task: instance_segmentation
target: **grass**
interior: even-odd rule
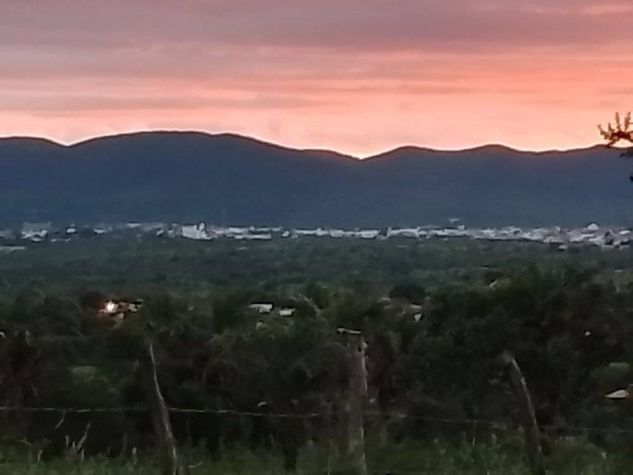
[[[493,438],[485,443],[475,443],[466,440],[450,443],[438,440],[422,441],[405,441],[383,447],[367,445],[367,461],[370,474],[416,474],[451,475],[455,474],[492,475],[529,475],[519,437],[509,437],[502,440]],[[104,475],[119,474],[158,474],[156,463],[148,456],[131,457],[126,459],[114,459],[101,456],[70,459],[39,460],[35,454],[12,451],[1,451],[0,473],[17,475],[66,474]],[[618,475],[633,472],[633,453],[609,453],[581,439],[568,438],[557,441],[546,461],[548,473],[566,475]],[[260,475],[284,474],[281,458],[269,451],[256,452],[248,449],[232,449],[223,451],[219,460],[212,460],[204,453],[197,450],[187,451],[189,474]],[[302,449],[299,461],[298,474],[318,474],[337,473],[332,453],[325,448],[313,446]]]

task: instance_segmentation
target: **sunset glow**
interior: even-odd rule
[[[405,144],[454,149],[489,143],[502,143],[523,149],[571,148],[599,142],[596,125],[612,118],[614,112],[633,108],[631,79],[633,75],[633,4],[627,1],[563,0],[512,2],[501,0],[222,0],[115,0],[106,2],[67,0],[41,2],[8,0],[0,3],[0,109],[0,135],[45,136],[68,144],[98,135],[149,129],[195,129],[213,133],[229,131],[300,148],[329,148],[363,156]]]

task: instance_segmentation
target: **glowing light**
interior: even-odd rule
[[[116,312],[118,307],[118,306],[115,302],[111,301],[109,301],[105,303],[104,308],[104,312],[107,313],[112,314]]]

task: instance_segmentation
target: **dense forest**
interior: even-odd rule
[[[186,473],[346,473],[337,464],[341,392],[350,378],[341,356],[346,346],[340,328],[360,331],[366,343],[367,396],[363,409],[368,473],[528,473],[520,405],[500,356],[509,351],[519,364],[531,393],[546,468],[554,473],[629,473],[633,418],[626,401],[610,401],[605,395],[633,383],[633,252],[580,247],[563,252],[541,244],[474,241],[457,239],[367,241],[322,239],[278,240],[245,244],[231,241],[198,242],[149,238],[96,238],[32,244],[22,251],[0,255],[0,401],[2,421],[0,473],[37,473],[38,468],[63,473],[154,473],[156,437],[148,413],[139,362],[148,341],[154,346],[160,385]],[[107,302],[142,302],[139,312],[109,318],[102,313]],[[23,460],[33,461],[30,471],[19,472]]]

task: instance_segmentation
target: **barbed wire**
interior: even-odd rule
[[[433,423],[478,426],[486,426],[492,429],[509,431],[520,429],[520,425],[508,421],[488,419],[435,417],[393,412],[365,411],[364,416],[370,418],[384,418],[400,420],[409,419]],[[249,411],[243,411],[231,409],[191,408],[169,407],[167,409],[170,414],[213,415],[230,415],[248,417],[255,417],[279,419],[308,419],[332,417],[332,413],[321,412],[301,413],[272,413]],[[124,413],[139,413],[148,412],[148,408],[144,406],[98,407],[90,408],[58,407],[0,406],[0,413],[18,412],[25,413],[85,414]],[[587,426],[544,424],[538,426],[541,431],[552,431],[590,433],[633,434],[633,428],[606,428]]]

